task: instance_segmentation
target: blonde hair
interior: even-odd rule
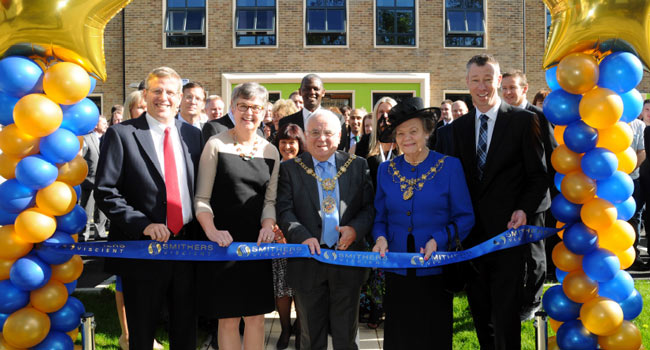
[[[177,92],[181,94],[182,86],[182,80],[179,74],[172,68],[163,66],[164,67],[159,67],[152,70],[148,75],[145,81],[145,89],[148,90],[149,88],[149,82],[154,78],[161,78],[170,77],[178,81],[178,88]]]
[[[386,103],[394,107],[397,103],[393,98],[386,96],[379,99],[375,105],[374,104],[372,115],[372,130],[370,138],[369,147],[368,157],[373,156],[379,154],[380,148],[380,143],[378,139],[379,135],[378,134],[378,109],[381,104]]]
[[[279,99],[273,104],[273,108],[272,110],[273,114],[278,114],[278,120],[286,116],[296,113],[298,109],[293,101],[289,99]]]
[[[142,101],[144,97],[141,90],[137,90],[130,93],[127,97],[124,103],[124,107],[123,118],[124,121],[136,118],[140,116],[131,116],[131,109]]]

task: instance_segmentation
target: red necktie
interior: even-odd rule
[[[165,130],[164,143],[164,165],[165,183],[167,199],[167,225],[171,232],[175,235],[179,233],[183,226],[182,206],[181,202],[178,178],[172,141],[170,135],[171,128],[167,127]]]

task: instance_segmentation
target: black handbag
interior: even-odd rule
[[[478,273],[478,271],[471,260],[445,265],[443,267],[444,289],[451,293],[458,293],[464,290],[468,278]],[[463,249],[458,233],[458,229],[456,223],[452,222],[451,225],[453,228],[453,235],[448,225],[446,228],[448,238],[447,245],[447,252],[453,252],[462,251]]]

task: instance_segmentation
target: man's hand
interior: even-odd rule
[[[214,229],[216,230],[207,230],[205,231],[206,235],[210,240],[211,241],[216,243],[221,247],[228,247],[233,241],[233,239],[229,232],[230,231],[218,230]]]
[[[150,223],[144,230],[143,234],[150,237],[153,240],[164,243],[168,241],[170,237],[171,233],[165,224]]]
[[[379,237],[378,237],[374,246],[372,249],[373,252],[378,252],[382,258],[385,257],[385,253],[388,252],[388,246],[386,238],[382,236],[381,236]]]
[[[356,230],[351,226],[343,226],[341,227],[337,226],[336,229],[340,234],[340,237],[337,246],[337,250],[347,250],[354,242],[356,238]]]
[[[525,225],[527,221],[525,212],[522,210],[515,210],[512,215],[510,220],[507,225],[508,229],[516,229],[520,226]]]
[[[424,248],[420,247],[420,253],[424,255],[424,259],[427,260],[430,258],[433,252],[437,251],[437,244],[436,240],[432,238],[426,244]]]
[[[315,238],[311,238],[307,239],[301,243],[309,246],[310,252],[312,255],[316,252],[319,256],[321,254],[320,245],[319,241]]]

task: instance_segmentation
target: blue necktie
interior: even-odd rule
[[[323,241],[328,247],[332,247],[337,243],[339,235],[335,228],[339,223],[338,201],[336,197],[336,190],[328,191],[322,188],[322,184],[321,183],[322,197],[323,201],[321,204],[322,215]],[[321,178],[324,179],[332,178],[331,164],[327,162],[321,162],[317,165],[321,172]],[[324,205],[328,196],[335,200],[334,210],[330,213],[325,210]]]
[[[476,152],[477,156],[477,167],[479,179],[482,179],[483,174],[485,166],[487,155],[487,141],[488,127],[487,123],[489,118],[484,114],[480,114],[480,122],[479,135]]]

